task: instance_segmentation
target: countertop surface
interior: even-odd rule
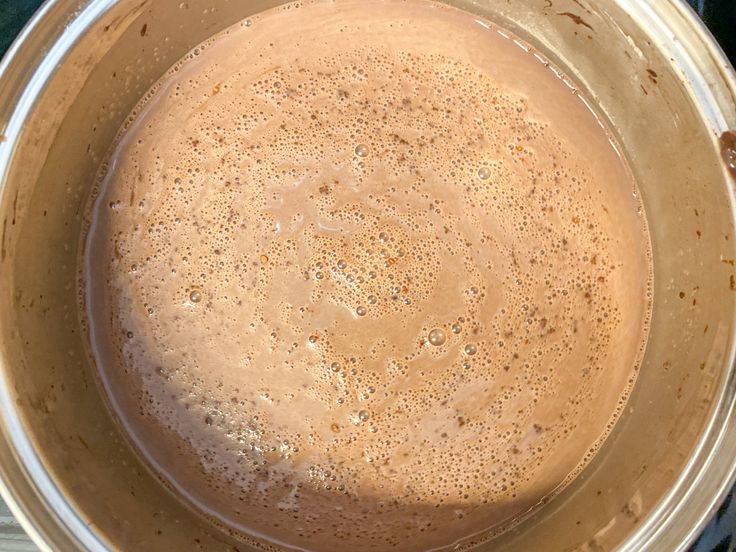
[[[736,0],[688,0],[689,4],[694,8],[707,24],[733,63],[736,63]],[[731,552],[736,550],[736,502],[733,490],[718,511],[709,525],[693,546],[690,552]],[[41,4],[42,0],[0,0],[0,56],[4,53],[23,26]],[[39,550],[26,535],[0,498],[0,552],[29,552]]]

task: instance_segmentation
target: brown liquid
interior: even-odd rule
[[[436,550],[501,529],[568,483],[591,458],[618,417],[635,379],[649,317],[650,254],[646,225],[631,176],[601,122],[546,61],[510,35],[462,11],[419,0],[385,2],[346,0],[309,2],[268,11],[207,41],[169,72],[138,107],[114,149],[93,209],[85,259],[86,305],[94,354],[111,404],[135,444],[163,478],[206,515],[262,542],[320,551]]]

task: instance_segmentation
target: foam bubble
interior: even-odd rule
[[[443,330],[435,328],[431,331],[428,336],[428,340],[430,344],[435,346],[439,346],[443,345],[446,341],[446,336]]]

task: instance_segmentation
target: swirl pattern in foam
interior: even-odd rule
[[[112,406],[137,448],[164,479],[208,516],[262,543],[325,551],[435,550],[504,526],[568,483],[591,458],[616,421],[634,382],[649,323],[651,268],[648,231],[632,178],[603,124],[544,58],[504,31],[459,10],[421,0],[402,1],[320,0],[269,10],[208,40],[170,70],[135,109],[101,172],[82,269],[92,349]]]

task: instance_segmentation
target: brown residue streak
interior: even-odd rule
[[[573,0],[573,2],[583,9],[586,12],[591,15],[592,15],[592,11],[585,6],[580,0]]]
[[[140,31],[140,36],[142,37],[146,36],[147,32],[147,24],[144,23]]]
[[[736,178],[736,132],[729,130],[722,133],[719,139],[722,157],[727,169],[735,180]]]
[[[735,291],[736,289],[736,278],[732,273],[729,278],[729,282],[730,290]]]
[[[13,214],[11,224],[13,227],[16,223],[17,206],[18,200],[18,194],[19,194],[18,190],[16,190],[13,201],[12,210]]]
[[[641,88],[645,95],[648,95],[648,92],[646,88],[642,85],[640,85]]]
[[[647,72],[650,80],[655,84],[657,84],[658,80],[658,75],[655,71],[651,69],[647,69]]]
[[[578,25],[582,25],[592,30],[594,30],[592,26],[586,22],[583,18],[578,15],[574,14],[570,12],[558,12],[557,15],[568,17],[574,21]]]
[[[0,262],[4,261],[6,256],[5,242],[6,234],[7,219],[8,218],[4,219],[3,224],[2,237],[0,243]]]

